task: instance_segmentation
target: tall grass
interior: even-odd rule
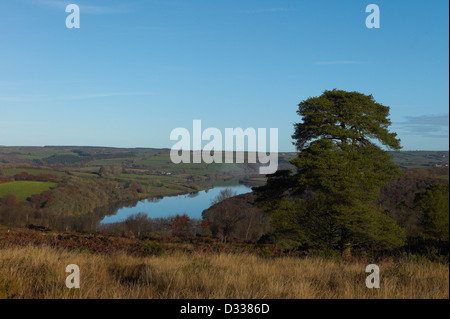
[[[42,246],[38,247],[9,247],[0,249],[0,298],[139,298],[174,299],[181,298],[192,299],[205,298],[209,299],[270,298],[278,299],[333,298],[449,298],[449,266],[423,261],[404,260],[400,263],[388,260],[379,263],[381,278],[381,289],[368,289],[365,285],[365,264],[354,262],[340,262],[317,257],[304,259],[287,257],[270,259],[247,254],[176,254],[139,258],[120,253],[110,255],[94,254],[84,251],[76,252]],[[80,289],[68,289],[65,285],[66,276],[65,269],[68,264],[77,264],[80,268]]]

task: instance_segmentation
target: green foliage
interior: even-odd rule
[[[301,151],[309,146],[308,143],[318,139],[326,139],[335,141],[339,141],[344,144],[350,141],[354,144],[359,143],[366,144],[370,143],[370,139],[375,139],[392,149],[400,149],[400,141],[396,138],[396,134],[388,131],[388,128],[391,123],[388,118],[389,112],[389,107],[376,103],[372,95],[366,95],[356,92],[348,92],[340,90],[333,90],[331,91],[326,91],[319,97],[310,98],[300,103],[298,113],[302,118],[302,122],[295,124],[295,132],[293,137],[296,141],[297,150]]]
[[[278,233],[293,233],[292,229],[297,229],[297,240],[313,247],[344,250],[350,247],[372,245],[387,248],[402,246],[405,239],[405,232],[389,217],[385,215],[373,204],[379,193],[380,187],[387,184],[400,173],[399,168],[391,162],[391,156],[374,143],[377,142],[393,149],[400,149],[400,143],[395,134],[388,131],[390,121],[387,117],[390,109],[374,101],[373,97],[359,93],[333,90],[324,92],[322,96],[309,99],[300,103],[298,113],[302,118],[302,122],[295,125],[294,139],[299,152],[298,157],[290,162],[298,169],[295,175],[283,172],[270,176],[266,186],[255,189],[261,206],[266,208]]]
[[[156,241],[150,241],[143,246],[143,251],[144,255],[154,255],[159,256],[164,254],[165,253],[165,249],[163,245],[160,243]]]
[[[449,241],[449,184],[434,184],[425,191],[417,194],[415,200],[415,208],[423,213],[423,217],[424,235],[429,238],[442,241]]]
[[[273,232],[274,241],[277,247],[283,248],[289,250],[294,249],[307,243],[306,229],[301,225],[306,225],[306,211],[302,201],[300,202],[292,202],[282,198],[278,203],[277,207],[272,209],[269,214],[274,234]]]

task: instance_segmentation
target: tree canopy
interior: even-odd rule
[[[349,92],[335,89],[330,91],[325,91],[321,96],[309,98],[301,102],[298,109],[297,114],[302,117],[302,122],[295,124],[295,132],[293,136],[298,152],[309,147],[309,143],[318,139],[324,139],[339,142],[335,145],[366,145],[371,144],[371,140],[377,140],[387,147],[394,149],[400,149],[400,140],[396,138],[397,134],[388,131],[388,127],[392,124],[388,117],[390,108],[375,101],[372,95],[366,95],[356,92]]]

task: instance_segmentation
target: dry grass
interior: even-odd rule
[[[378,264],[381,271],[381,289],[367,289],[365,285],[365,264],[340,262],[316,258],[265,258],[247,254],[227,254],[223,253],[203,254],[197,253],[191,254],[175,253],[170,255],[149,257],[135,257],[119,252],[110,255],[70,251],[58,248],[26,246],[28,247],[4,247],[0,249],[0,298],[104,298],[207,299],[271,298],[275,299],[336,298],[449,298],[449,266],[424,261],[420,262],[406,261],[399,263],[387,260]],[[66,274],[65,269],[68,264],[76,264],[80,267],[81,277],[81,289],[68,289],[65,285]]]

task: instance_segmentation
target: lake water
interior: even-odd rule
[[[152,218],[158,218],[186,214],[192,218],[201,218],[202,211],[210,207],[213,200],[219,195],[221,191],[228,188],[238,195],[248,193],[252,191],[251,188],[244,185],[237,185],[239,186],[216,187],[212,189],[196,193],[169,197],[165,197],[161,199],[152,199],[141,201],[134,207],[122,207],[113,215],[105,217],[101,222],[101,224],[115,223],[123,221],[130,216],[140,213],[146,214]]]

